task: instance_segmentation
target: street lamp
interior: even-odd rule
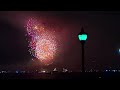
[[[85,72],[84,61],[84,45],[88,37],[88,34],[84,32],[83,26],[81,30],[81,31],[78,35],[78,39],[79,39],[82,45],[82,72]]]

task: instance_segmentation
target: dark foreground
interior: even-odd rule
[[[25,74],[27,73],[21,74],[17,74],[13,73],[15,74],[10,74],[6,73],[0,74],[0,79],[4,80],[8,79],[6,80],[11,79],[33,79],[37,80],[35,79],[40,80],[83,80],[88,79],[86,80],[90,79],[94,80],[92,79],[118,79],[116,80],[120,79],[120,73],[112,73],[108,72],[106,73],[51,73],[53,74],[49,73],[39,73]]]

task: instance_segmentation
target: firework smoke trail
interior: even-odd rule
[[[35,57],[43,63],[47,65],[48,64],[52,63],[52,59],[53,60],[56,53],[57,48],[57,44],[55,38],[56,40],[56,38],[53,32],[52,33],[46,29],[44,25],[39,21],[35,19],[32,18],[28,20],[26,30],[27,28],[27,32],[28,34],[31,38],[29,42],[29,48],[30,48],[29,52]]]

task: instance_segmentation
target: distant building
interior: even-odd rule
[[[52,72],[53,73],[58,73],[58,71],[55,67]]]
[[[52,70],[55,72],[58,70],[55,68]]]
[[[68,70],[64,68],[63,67],[63,72],[68,72]]]

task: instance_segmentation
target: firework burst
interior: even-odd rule
[[[35,19],[32,18],[28,20],[26,27],[28,35],[29,36],[31,37],[29,43],[29,49],[30,47],[29,51],[32,55],[38,59],[38,60],[47,65],[51,63],[52,63],[56,53],[57,48],[57,44],[55,38],[56,40],[56,38],[54,33],[56,32],[51,32],[47,30],[49,29],[45,28],[45,27],[41,22]]]

